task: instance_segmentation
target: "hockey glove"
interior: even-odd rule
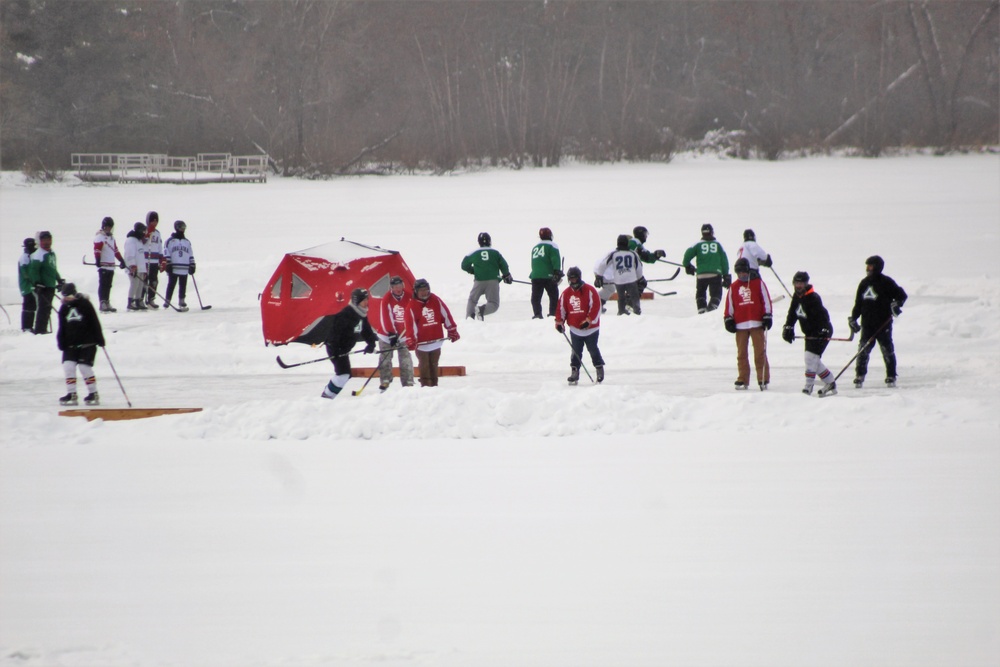
[[[858,323],[857,319],[853,318],[848,318],[848,322],[850,330],[854,333],[860,332],[861,328],[860,324]]]
[[[565,334],[565,328],[562,322],[557,322],[555,325],[555,330],[561,334]]]
[[[166,272],[168,267],[168,264],[165,259],[160,259],[158,267],[160,272]]]
[[[194,262],[193,262],[189,264],[189,274],[194,276],[195,272],[196,266]]]
[[[513,283],[513,279],[511,275],[511,274],[508,273],[503,275],[502,279],[504,283],[509,285]]]
[[[390,336],[389,337],[388,342],[391,347],[396,347],[398,344],[399,340],[399,336],[395,334]]]
[[[648,281],[643,277],[638,280],[637,283],[640,293],[641,294],[646,288],[648,284]]]
[[[899,317],[902,311],[900,305],[897,301],[893,300],[891,303],[891,312],[894,317]]]
[[[581,329],[587,329],[591,326],[591,322],[588,320],[586,320],[580,324],[579,327]]]
[[[696,274],[696,270],[695,267],[687,263],[684,267],[685,271],[687,275],[692,275],[692,276]]]
[[[793,326],[789,325],[782,328],[782,339],[790,344],[794,342],[795,334]]]
[[[598,275],[599,276],[595,276],[594,283],[595,288],[599,288],[603,287],[604,283],[604,281],[603,277]]]
[[[665,251],[661,249],[658,249],[654,251],[654,255],[655,255],[657,259],[664,258],[666,253],[665,252]]]
[[[127,267],[125,262],[124,259],[120,259],[119,262],[119,268],[124,269],[128,268]]]
[[[448,340],[452,342],[456,342],[461,338],[456,328],[448,329],[447,334]]]
[[[818,332],[819,337],[824,339],[828,339],[832,336],[832,332],[829,328],[823,327],[825,328],[820,329],[819,334]]]
[[[764,330],[771,330],[773,322],[771,314],[765,314],[762,318],[762,322]]]
[[[772,259],[770,255],[769,255],[764,259],[759,261],[759,265],[762,266],[767,267],[771,267],[772,265]]]
[[[564,277],[564,273],[562,270],[556,269],[553,273],[552,279],[554,284],[558,285]]]
[[[732,283],[731,274],[726,273],[723,277],[723,288],[728,289],[731,285]]]
[[[376,346],[374,342],[369,342],[366,346],[363,351],[364,354],[372,354],[375,350]]]
[[[724,321],[724,325],[726,330],[731,334],[735,334],[737,330],[736,324],[734,318],[730,317],[726,317]]]

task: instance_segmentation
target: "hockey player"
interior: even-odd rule
[[[47,231],[41,231],[38,236],[38,247],[32,254],[28,269],[28,275],[32,283],[36,305],[35,319],[32,330],[34,334],[45,334],[50,333],[50,319],[53,299],[57,288],[62,286],[64,281],[59,274],[56,255],[52,249],[52,234]]]
[[[101,227],[94,240],[94,254],[99,276],[98,296],[101,312],[118,312],[110,303],[110,298],[116,264],[123,269],[127,268],[124,259],[113,236],[114,220],[108,215],[102,220]]]
[[[187,279],[188,275],[194,275],[196,266],[191,243],[185,236],[186,228],[186,222],[178,220],[174,224],[175,231],[165,244],[164,253],[164,264],[165,270],[168,275],[168,284],[165,297],[165,308],[169,307],[175,286],[179,283],[178,300],[178,309],[183,312],[188,310],[185,300]]]
[[[62,361],[67,393],[59,399],[59,404],[70,406],[78,404],[77,393],[77,370],[83,378],[87,394],[84,399],[84,404],[92,406],[99,405],[99,396],[93,369],[98,347],[104,347],[105,341],[98,316],[93,306],[85,295],[77,293],[73,283],[64,283],[61,289],[63,301],[58,316],[57,344],[62,353]]]
[[[145,295],[147,268],[144,246],[146,227],[142,222],[136,222],[132,230],[127,235],[124,245],[124,257],[130,280],[129,296],[127,309],[131,311],[147,310],[145,303]]]
[[[876,341],[879,345],[885,365],[886,375],[885,384],[889,387],[896,387],[897,365],[892,336],[892,319],[901,315],[903,306],[908,298],[906,292],[891,278],[883,274],[884,260],[877,254],[866,259],[866,276],[860,283],[857,290],[855,303],[849,321],[849,325],[852,331],[862,333],[856,365],[855,388],[862,388],[867,372],[870,353]]]
[[[748,357],[749,347],[752,340],[754,352],[754,364],[758,386],[761,391],[767,390],[769,382],[769,366],[766,349],[766,331],[772,327],[772,303],[767,287],[758,275],[752,275],[748,260],[744,257],[735,261],[734,268],[737,278],[725,295],[724,322],[726,330],[735,335],[737,347],[738,375],[735,385],[736,390],[746,390],[749,386],[750,365]]]
[[[645,244],[648,238],[648,229],[643,226],[636,226],[633,230],[632,237],[629,241],[629,249],[635,251],[642,262],[649,264],[653,264],[660,258],[665,257],[665,251],[661,249],[650,251],[645,248]]]
[[[570,342],[572,350],[570,361],[571,373],[567,380],[572,386],[578,383],[583,350],[586,346],[596,370],[596,382],[604,382],[604,361],[598,346],[601,309],[601,301],[597,289],[583,282],[581,270],[577,267],[571,267],[566,274],[569,285],[561,293],[554,328],[563,335],[568,326],[570,333]]]
[[[696,275],[696,304],[699,314],[714,310],[718,307],[722,299],[722,290],[731,286],[728,258],[723,248],[715,238],[712,225],[706,223],[701,227],[702,239],[685,251],[682,262],[688,275]]]
[[[810,278],[807,272],[799,271],[793,277],[793,294],[782,333],[782,339],[791,344],[795,338],[794,324],[798,319],[799,326],[805,338],[805,385],[802,392],[807,395],[811,395],[817,377],[825,384],[817,393],[821,397],[835,395],[837,391],[832,372],[821,362],[821,356],[825,350],[833,333],[833,329],[828,311],[824,306],[820,297],[809,282]]]
[[[31,277],[30,269],[31,255],[36,251],[36,240],[30,237],[23,240],[23,252],[18,261],[19,288],[22,296],[21,327],[22,332],[29,332],[33,330],[36,313],[37,305],[34,289],[34,283]]]
[[[416,279],[413,288],[413,297],[407,307],[406,314],[407,348],[416,353],[419,369],[419,380],[422,387],[438,386],[439,372],[439,361],[444,338],[456,343],[460,338],[456,324],[446,304],[438,297],[432,293],[427,279]]]
[[[160,307],[154,302],[158,285],[159,266],[163,257],[163,243],[161,234],[157,229],[159,219],[157,211],[149,211],[146,217],[146,231],[144,241],[144,249],[147,267],[145,301],[148,308],[155,309]]]
[[[554,243],[552,230],[547,227],[539,229],[539,243],[534,246],[531,253],[531,270],[529,277],[531,284],[531,292],[530,301],[533,312],[533,319],[543,319],[541,303],[543,291],[548,297],[548,316],[554,316],[559,295],[558,285],[564,275],[561,269],[561,259],[559,247]]]
[[[629,249],[629,236],[622,234],[617,237],[616,249],[607,255],[597,266],[595,271],[598,276],[603,276],[608,270],[613,271],[615,287],[618,297],[618,315],[629,315],[630,311],[641,315],[641,294],[646,285],[639,256],[635,251]]]
[[[484,232],[478,235],[479,248],[471,252],[462,259],[461,266],[462,270],[474,276],[474,283],[467,302],[466,317],[483,320],[486,315],[494,313],[499,309],[500,301],[499,283],[501,279],[507,284],[511,284],[513,280],[509,271],[508,263],[500,253],[491,247],[491,235]],[[483,295],[486,299],[486,303],[479,307],[478,302]]]
[[[759,266],[768,267],[772,266],[772,262],[771,257],[761,246],[757,244],[754,230],[750,229],[746,229],[743,233],[744,242],[737,254],[737,259],[744,258],[748,260],[750,268],[751,276],[759,276]]]
[[[366,289],[357,288],[352,291],[349,304],[336,314],[332,319],[330,331],[325,342],[327,353],[334,367],[334,373],[321,394],[322,398],[332,399],[336,398],[351,378],[351,366],[349,354],[357,342],[362,340],[367,344],[362,353],[369,354],[375,352],[377,337],[368,320],[369,293]]]
[[[380,390],[385,391],[392,382],[392,359],[394,351],[398,353],[399,371],[401,384],[405,387],[413,387],[414,379],[412,356],[406,346],[406,335],[405,314],[410,298],[406,293],[404,282],[400,276],[393,276],[390,280],[390,291],[381,298],[375,329],[379,342],[380,354],[379,358]]]

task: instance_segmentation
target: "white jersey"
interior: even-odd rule
[[[615,250],[598,263],[596,272],[603,276],[609,271],[613,276],[613,282],[617,285],[625,285],[637,282],[643,275],[641,262],[637,252],[630,250]]]
[[[190,241],[183,237],[172,235],[166,242],[164,250],[164,254],[167,261],[173,268],[174,275],[187,275],[190,264],[194,263],[193,251]]]
[[[144,239],[144,248],[147,264],[158,264],[163,255],[163,244],[162,237],[158,229],[147,234]]]
[[[769,255],[754,240],[748,240],[743,244],[738,252],[737,259],[744,258],[748,260],[751,270],[759,270],[759,262],[766,259]]]
[[[112,235],[104,233],[103,229],[95,235],[94,246],[95,259],[100,266],[109,270],[113,270],[118,263],[116,259],[121,257],[115,240]]]
[[[124,256],[125,262],[128,267],[136,267],[140,273],[146,273],[146,264],[142,241],[134,233],[130,233],[127,237],[124,244]]]
[[[603,257],[595,263],[594,273],[602,278],[605,285],[613,285],[615,280],[614,267],[606,263],[607,257]]]

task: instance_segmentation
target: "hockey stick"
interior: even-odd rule
[[[356,396],[360,395],[380,369],[377,365],[368,377],[363,385],[359,390],[353,391],[351,393],[352,396]],[[385,351],[390,351],[389,349]]]
[[[664,292],[660,292],[654,289],[647,286],[647,289],[655,294],[662,296],[666,296],[675,295],[677,294],[677,291]]]
[[[657,258],[657,262],[660,262],[672,265],[681,268],[685,267],[684,266],[683,264],[674,262],[661,258]]]
[[[13,323],[8,313],[5,308],[4,309],[2,305],[0,305],[0,310],[2,310],[8,321],[8,325],[9,324]]]
[[[328,356],[304,362],[294,363],[289,364],[284,362],[281,358],[280,355],[276,357],[276,361],[281,368],[286,369],[327,361],[332,359],[351,355],[364,353],[364,349],[341,354]]]
[[[669,278],[651,279],[647,279],[647,283],[650,282],[665,282],[672,281],[676,278],[680,271],[678,268],[673,275]]]
[[[821,340],[834,341],[849,342],[854,340],[855,333],[852,329],[851,331],[850,337],[846,338],[828,337],[820,337],[808,336],[802,337],[806,340]]]
[[[769,268],[772,272],[790,298],[792,297],[792,295],[787,288],[781,279],[773,268],[773,266],[769,266]]]
[[[197,298],[198,298],[199,304],[202,310],[207,310],[212,308],[211,304],[207,306],[203,305],[198,288],[196,278],[195,280],[194,274],[189,274],[192,280],[193,285],[195,289]]]
[[[890,315],[890,316],[875,332],[872,336],[861,345],[859,346],[858,351],[838,374],[834,377],[833,382],[835,382],[851,365],[864,350],[876,339],[877,335],[891,323],[894,317]]]
[[[512,279],[512,283],[517,283],[522,284],[531,285],[533,284],[529,281],[525,281],[514,279]]]
[[[572,344],[564,329],[562,333],[567,343],[570,347],[573,355],[579,361],[580,365],[586,373],[591,382],[595,383],[594,379],[591,375],[585,364],[583,362],[581,357],[572,346]]]
[[[111,360],[110,356],[104,346],[100,346],[104,352],[104,353],[121,390],[125,398],[127,404],[130,409],[132,405],[129,399],[122,383]]]

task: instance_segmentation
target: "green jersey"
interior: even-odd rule
[[[543,240],[532,249],[531,258],[531,271],[529,277],[530,280],[552,278],[555,272],[561,270],[561,255],[558,247],[554,242],[547,240]]]
[[[476,281],[498,280],[509,273],[508,264],[501,254],[491,247],[480,247],[467,255],[462,261],[461,268],[468,273],[473,274]]]
[[[629,250],[635,251],[642,262],[651,264],[656,263],[657,259],[658,259],[655,254],[645,249],[644,244],[634,237],[630,237],[629,242]]]
[[[57,267],[56,254],[50,250],[45,250],[40,248],[32,254],[28,274],[33,284],[41,284],[50,288],[54,288],[59,284],[60,276]]]
[[[684,252],[682,264],[688,265],[692,259],[696,259],[697,274],[716,274],[725,275],[729,273],[729,264],[727,255],[719,242],[714,239],[702,239]]]

